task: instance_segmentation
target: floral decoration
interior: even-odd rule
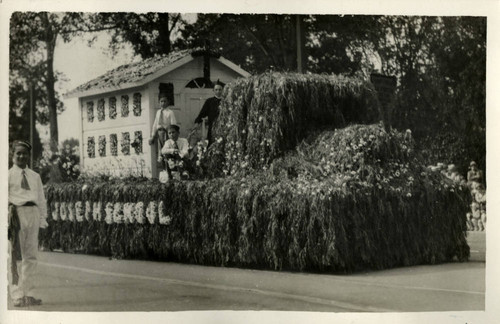
[[[127,223],[133,223],[134,221],[134,212],[135,204],[133,203],[128,202],[124,204],[123,209],[123,213],[124,221]]]
[[[114,134],[110,134],[110,145],[111,155],[113,156],[117,156],[118,149],[117,146],[118,142],[117,138],[117,134],[113,133]]]
[[[125,95],[121,96],[121,116],[124,117],[128,117],[129,113],[129,99],[128,95]]]
[[[100,135],[98,141],[99,141],[98,146],[99,156],[102,157],[106,156],[106,139],[105,135]]]
[[[92,101],[90,101],[86,103],[87,107],[87,121],[91,123],[93,122],[94,118],[94,102]]]
[[[98,121],[102,121],[105,120],[105,100],[103,99],[99,99],[97,105],[97,115]]]
[[[124,221],[124,207],[122,203],[118,202],[117,201],[114,205],[113,212],[113,222],[116,223],[123,223]]]
[[[85,220],[90,221],[92,218],[92,205],[90,201],[85,201],[85,207],[84,216]]]
[[[77,201],[75,204],[75,215],[76,219],[78,222],[82,222],[84,218],[84,206],[82,202],[83,201]]]
[[[51,205],[51,211],[52,219],[56,221],[60,219],[60,202],[53,202]]]
[[[92,217],[94,221],[100,221],[102,218],[102,202],[98,201],[100,202],[94,202],[93,205],[92,213]]]
[[[158,219],[158,213],[157,204],[155,201],[151,201],[148,205],[147,209],[146,210],[146,216],[150,224],[155,224],[157,219]]]
[[[112,224],[113,222],[113,203],[111,202],[107,202],[105,206],[105,222],[108,224]]]
[[[95,158],[95,140],[93,136],[89,137],[88,138],[87,145],[87,149],[88,157],[91,158]]]
[[[62,202],[60,205],[60,219],[64,221],[68,218],[68,213],[67,206],[65,202]]]
[[[133,213],[135,221],[140,224],[143,224],[144,222],[145,217],[144,204],[143,202],[139,202],[135,204],[135,207]]]
[[[123,154],[124,155],[129,155],[130,153],[130,133],[128,132],[123,132],[122,133],[121,151]]]
[[[75,206],[74,202],[70,202],[67,204],[68,216],[68,220],[70,221],[74,221],[75,219]]]
[[[109,115],[110,119],[116,119],[117,115],[116,106],[116,97],[110,97],[109,100]]]
[[[135,93],[133,96],[133,108],[134,116],[140,116],[141,114],[141,97],[142,97],[141,93]]]
[[[135,137],[134,142],[130,144],[135,150],[136,154],[140,154],[143,152],[142,147],[142,141],[143,143],[142,135],[142,131],[135,131],[134,133]]]

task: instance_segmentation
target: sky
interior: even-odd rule
[[[63,141],[70,138],[79,138],[78,129],[74,127],[74,121],[79,119],[78,106],[78,98],[64,99],[62,95],[84,83],[93,79],[118,66],[132,62],[141,59],[135,56],[131,47],[124,44],[122,49],[118,54],[113,57],[110,53],[107,47],[109,43],[110,37],[106,32],[101,32],[92,46],[88,46],[88,42],[89,36],[74,38],[70,43],[64,43],[60,38],[56,46],[54,60],[54,70],[64,73],[64,81],[56,83],[56,90],[60,95],[65,107],[65,111],[58,116],[59,140]],[[37,127],[42,132],[41,136],[42,140],[48,140],[48,127]]]

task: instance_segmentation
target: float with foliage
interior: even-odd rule
[[[378,107],[372,86],[360,80],[330,76],[269,73],[235,81],[226,87],[220,115],[215,128],[215,141],[197,163],[204,178],[187,181],[173,181],[163,184],[156,180],[134,179],[81,180],[70,183],[49,184],[46,189],[49,209],[49,228],[39,236],[44,248],[98,254],[121,258],[136,258],[185,262],[207,265],[234,266],[251,268],[333,272],[349,272],[362,269],[381,269],[405,265],[425,264],[467,259],[470,251],[466,241],[466,214],[470,197],[465,187],[424,166],[414,145],[410,132],[402,133],[377,123]]]

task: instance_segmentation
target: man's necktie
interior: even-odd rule
[[[30,187],[26,177],[26,173],[24,169],[22,172],[22,175],[21,188],[26,190],[30,190]]]
[[[176,141],[174,141],[174,149],[179,150],[179,148]]]

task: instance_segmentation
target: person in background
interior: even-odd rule
[[[213,89],[214,93],[214,97],[208,98],[205,102],[199,114],[195,120],[195,124],[201,125],[204,118],[207,118],[207,125],[208,129],[207,133],[207,137],[209,144],[213,142],[212,134],[213,126],[214,121],[216,120],[219,114],[219,107],[222,97],[223,85],[218,79]]]
[[[470,164],[469,170],[467,174],[467,182],[469,186],[473,189],[475,189],[478,187],[482,187],[484,179],[483,178],[483,172],[477,168],[477,165],[475,161],[472,161]]]
[[[27,166],[32,146],[26,141],[14,141],[12,145],[13,161],[13,166],[9,169],[8,180],[9,226],[9,236],[11,241],[9,254],[10,258],[9,291],[15,307],[24,307],[40,305],[43,301],[32,296],[34,285],[33,278],[35,274],[37,264],[39,228],[45,228],[49,225],[46,220],[47,216],[47,210],[42,181],[39,174],[28,168]],[[18,268],[18,255],[20,251],[21,262]]]

